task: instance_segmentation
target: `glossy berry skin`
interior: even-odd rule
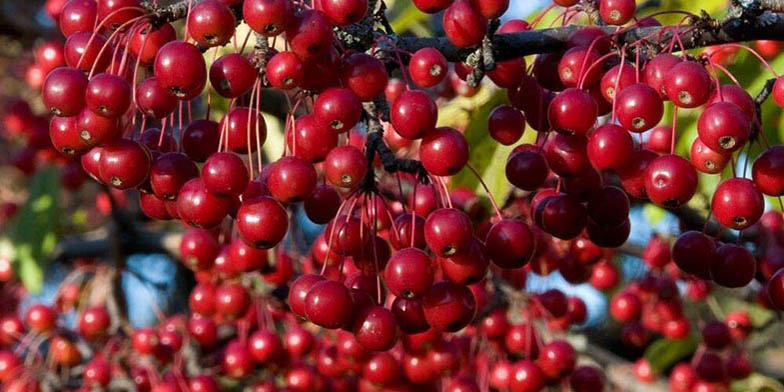
[[[479,44],[487,31],[487,20],[474,8],[469,0],[455,0],[446,10],[443,15],[444,32],[451,43],[460,48],[465,48],[474,46]]]
[[[700,115],[697,126],[698,135],[701,141],[711,149],[720,153],[731,153],[743,147],[747,141],[751,132],[750,123],[741,109],[736,105],[729,102],[717,102],[707,107]]]
[[[220,224],[229,212],[229,199],[211,194],[206,188],[200,178],[194,178],[183,185],[177,197],[176,204],[179,217],[186,223],[192,226],[200,228],[213,228]]]
[[[599,15],[604,22],[610,25],[617,25],[617,26],[625,24],[633,18],[636,10],[636,0],[600,0],[599,5]]]
[[[108,385],[111,380],[112,374],[111,364],[107,360],[99,356],[97,356],[86,364],[84,370],[84,381],[86,385],[93,387],[104,387]]]
[[[664,155],[652,161],[646,169],[645,176],[645,191],[650,200],[661,206],[670,207],[677,207],[689,201],[696,192],[698,184],[698,177],[696,171],[689,161],[682,157],[675,155]]]
[[[264,249],[270,248],[281,242],[288,229],[288,215],[282,205],[274,199],[267,197],[260,197],[247,201],[241,205],[237,213],[237,227],[243,240],[248,244],[254,247]]]
[[[97,7],[95,1],[91,0],[71,0],[64,5],[60,13],[59,22],[60,30],[66,38],[75,33],[82,32],[92,32],[95,26],[95,22],[97,15]]]
[[[139,83],[136,87],[135,96],[136,94],[136,104],[140,111],[149,117],[160,119],[166,117],[174,111],[178,102],[176,97],[170,93],[160,85],[155,77],[151,77]]]
[[[409,299],[425,294],[432,287],[434,276],[433,263],[429,256],[421,250],[414,248],[406,248],[400,250],[393,255],[388,262],[385,268],[384,275],[384,281],[387,287],[392,294]]]
[[[49,130],[49,134],[53,147],[62,153],[68,155],[80,155],[85,153],[90,150],[91,144],[80,136],[77,117],[65,117],[53,116],[50,121]]]
[[[429,132],[435,129],[436,124],[438,117],[438,110],[434,102],[427,93],[417,90],[409,90],[402,93],[394,102],[391,108],[390,115],[390,120],[396,132],[405,138],[410,139],[419,139]]]
[[[225,125],[227,134],[228,148],[233,152],[240,154],[248,154],[248,152],[255,152],[259,146],[263,145],[266,139],[266,123],[261,113],[254,109],[253,110],[247,107],[236,107],[223,117],[219,126],[220,131]]]
[[[622,66],[617,65],[609,69],[602,77],[600,81],[600,90],[602,95],[608,103],[612,103],[615,98],[616,94],[632,84],[636,83],[636,72],[633,66],[626,64]]]
[[[638,319],[640,315],[642,307],[642,304],[638,296],[629,292],[621,292],[612,298],[610,305],[610,315],[616,320],[623,323]]]
[[[106,308],[99,306],[86,309],[80,316],[78,323],[78,332],[84,337],[89,340],[93,340],[104,337],[111,323],[111,318]]]
[[[284,31],[291,21],[294,15],[294,4],[286,0],[247,0],[243,2],[243,18],[254,31],[268,37],[279,35]]]
[[[468,252],[448,258],[438,258],[441,269],[445,277],[454,283],[465,285],[477,283],[486,277],[487,272],[489,265],[484,244],[478,240],[472,241],[472,247]]]
[[[784,146],[775,145],[770,147],[761,153],[754,162],[752,169],[752,178],[757,188],[763,193],[770,196],[779,196],[784,194]]]
[[[48,332],[54,329],[57,319],[57,315],[53,309],[45,305],[37,304],[29,308],[25,315],[25,322],[29,328],[40,333]]]
[[[103,26],[115,29],[131,19],[140,15],[142,11],[138,9],[140,5],[140,0],[97,0],[97,20],[101,22]]]
[[[261,329],[252,334],[248,340],[248,348],[253,359],[260,364],[268,364],[280,359],[284,353],[283,343],[278,335],[272,332]]]
[[[350,56],[346,61],[341,71],[340,78],[343,85],[351,90],[363,101],[369,101],[383,92],[387,85],[388,77],[386,69],[383,63],[375,57],[364,53],[357,53]]]
[[[318,224],[328,224],[336,215],[342,202],[341,196],[335,188],[327,184],[323,184],[316,187],[312,194],[305,200],[303,204],[306,214],[311,221]]]
[[[645,189],[645,175],[647,167],[659,155],[650,150],[643,149],[634,154],[631,161],[627,166],[617,169],[616,171],[621,181],[623,188],[630,196],[643,199],[647,197]]]
[[[451,282],[446,281],[435,284],[422,299],[425,317],[429,325],[435,328],[449,332],[456,332],[467,326],[474,318],[476,311],[476,301],[472,292],[465,286],[455,284]]]
[[[630,204],[629,198],[624,191],[614,186],[605,186],[596,190],[590,195],[587,205],[587,213],[591,221],[599,225],[609,227],[615,227],[627,220],[629,214]]]
[[[151,166],[151,156],[149,151],[139,143],[128,139],[120,139],[112,143],[105,145],[101,154],[101,158],[99,168],[100,177],[108,184],[118,189],[127,189],[136,187],[140,185],[147,179]]]
[[[618,169],[626,166],[631,162],[634,152],[634,142],[628,131],[621,127],[613,124],[605,124],[595,129],[588,138],[587,151],[588,157],[593,167],[599,170],[608,169]]]
[[[131,102],[131,85],[122,77],[105,73],[103,73],[93,77],[87,85],[85,99],[87,107],[94,112],[104,117],[115,118],[122,116],[129,109]]]
[[[692,163],[696,169],[704,173],[711,174],[717,174],[721,173],[729,162],[732,154],[723,154],[710,149],[700,138],[695,138],[690,150],[690,156]]]
[[[426,133],[423,138],[421,143],[419,152],[421,163],[429,173],[438,176],[452,176],[461,171],[468,161],[469,157],[469,146],[464,135],[453,128],[449,127],[440,127]]]
[[[206,0],[193,5],[188,16],[188,31],[190,35],[200,46],[207,47],[221,46],[227,43],[233,35],[235,30],[236,20],[234,14],[224,2],[217,0]]]
[[[44,105],[55,115],[65,117],[77,115],[86,106],[85,97],[85,93],[87,88],[88,82],[87,76],[82,72],[74,68],[62,67],[53,71],[47,76],[42,89],[42,97]]]
[[[647,85],[640,83],[631,85],[617,94],[616,113],[618,120],[622,126],[632,132],[640,133],[655,127],[660,122],[663,115],[663,103],[654,89]]]
[[[222,362],[223,370],[228,377],[236,379],[240,379],[244,377],[248,377],[253,370],[254,362],[249,350],[244,343],[237,340],[228,343],[222,357]]]
[[[525,359],[512,364],[510,378],[508,382],[509,390],[513,392],[534,392],[541,391],[545,386],[547,381],[545,375],[537,364],[533,360]]]
[[[172,41],[163,46],[156,56],[154,64],[154,74],[160,86],[171,94],[181,100],[190,100],[200,94],[206,85],[207,77],[206,64],[204,58],[198,48],[192,44],[181,41]]]
[[[185,183],[193,178],[197,177],[199,173],[197,166],[188,157],[181,153],[171,152],[160,155],[156,158],[151,167],[149,180],[153,193],[159,198],[166,200],[175,200],[180,190]]]
[[[293,313],[302,317],[306,317],[305,309],[306,303],[306,298],[309,292],[314,285],[324,280],[323,276],[311,274],[305,274],[301,275],[291,283],[287,302]]]
[[[711,93],[712,81],[704,67],[698,63],[690,61],[683,61],[671,68],[664,82],[664,90],[668,97],[675,105],[685,108],[692,108],[700,106],[707,102]]]
[[[549,174],[548,162],[538,148],[532,145],[521,145],[512,152],[507,160],[505,171],[507,180],[515,186],[521,189],[529,191],[533,191],[541,187],[545,182]],[[526,146],[522,148],[519,147]]]
[[[266,71],[267,78],[270,84],[274,87],[283,90],[289,90],[301,85],[305,77],[305,67],[296,55],[290,52],[279,52],[272,57],[267,64]]]
[[[313,114],[300,116],[296,121],[294,131],[287,134],[287,143],[291,151],[298,157],[313,163],[317,163],[323,161],[331,150],[337,146],[338,142],[338,133],[330,127],[329,123],[322,122]]]
[[[598,109],[596,103],[589,93],[579,89],[573,88],[569,88],[558,94],[552,101],[549,106],[548,115],[550,123],[555,130],[570,135],[577,135],[584,136],[593,126],[598,115]]]
[[[419,86],[425,88],[434,86],[441,82],[447,76],[448,70],[448,64],[446,58],[439,51],[434,48],[422,48],[415,52],[412,56],[408,67],[409,73],[413,81]]]
[[[96,72],[102,72],[109,66],[111,59],[111,52],[105,49],[99,58],[100,49],[107,43],[106,38],[99,34],[90,39],[94,35],[90,32],[80,32],[72,35],[66,40],[64,52],[66,63],[69,67],[77,69],[83,72],[90,72],[94,65]]]
[[[703,278],[708,278],[710,269],[716,258],[716,244],[714,240],[702,233],[697,231],[689,231],[680,235],[673,245],[671,253],[673,260],[678,267],[685,272]]]
[[[267,186],[271,195],[282,203],[286,203],[297,202],[305,199],[310,196],[316,187],[317,179],[317,174],[313,166],[304,160],[296,157],[284,157],[275,162],[269,170],[269,174],[266,180]]]
[[[358,22],[364,18],[368,10],[368,0],[319,0],[320,8],[325,14],[333,25],[342,26],[350,25]]]
[[[188,305],[191,310],[195,313],[202,316],[211,316],[215,313],[216,287],[210,283],[201,283],[196,285],[190,293]]]
[[[228,98],[235,98],[251,90],[258,73],[247,58],[239,54],[233,53],[222,56],[212,63],[209,72],[209,78],[211,86],[222,96]]]
[[[242,285],[235,283],[225,283],[217,287],[215,295],[216,296],[215,307],[217,313],[229,319],[234,319],[245,314],[251,303],[251,299],[249,293]]]
[[[354,322],[352,330],[358,342],[366,349],[370,351],[386,351],[392,348],[397,341],[399,332],[397,319],[391,311],[381,306],[372,306],[359,310]]]
[[[770,278],[765,286],[765,293],[767,296],[771,305],[776,309],[780,310],[784,309],[784,269],[780,269]]]
[[[217,195],[224,196],[238,196],[244,192],[250,179],[246,165],[240,157],[234,153],[215,153],[208,158],[201,170],[201,178],[208,191]]]
[[[566,177],[579,175],[590,169],[590,162],[587,153],[587,141],[584,137],[578,136],[571,136],[560,133],[549,134],[544,146],[544,153],[549,167],[552,171],[560,176]]]
[[[415,6],[421,11],[425,13],[432,14],[436,13],[445,9],[451,4],[452,4],[454,0],[412,0]]]
[[[500,105],[493,109],[488,120],[488,130],[493,139],[504,145],[511,145],[515,143],[521,138],[525,128],[525,117],[522,112],[511,106],[507,105]]]
[[[518,219],[504,219],[494,224],[487,233],[485,243],[488,255],[493,264],[502,268],[513,269],[525,266],[530,260],[533,255],[537,245],[535,237],[528,226],[522,221]]]
[[[467,214],[460,210],[452,208],[441,208],[431,213],[428,217],[425,223],[425,239],[428,246],[438,257],[447,257],[465,252],[469,250],[472,242],[473,230],[470,219]]]
[[[572,373],[569,379],[570,388],[575,392],[600,392],[604,390],[605,381],[603,373],[598,368],[591,366],[583,365],[575,369]]]
[[[557,68],[560,81],[567,87],[573,88],[578,87],[582,77],[583,83],[583,87],[588,87],[596,85],[600,81],[601,75],[601,67],[597,66],[589,68],[592,64],[598,60],[600,56],[595,50],[591,50],[586,46],[580,46],[571,48],[565,52],[563,56],[560,60]]]
[[[310,321],[324,328],[333,329],[344,327],[350,322],[354,314],[353,301],[349,291],[342,283],[330,280],[323,280],[313,285],[306,296],[305,301],[305,314]]]
[[[364,154],[358,148],[348,145],[337,147],[331,150],[327,156],[325,162],[325,178],[334,186],[351,189],[359,185],[366,175],[368,168],[368,164]]]
[[[165,23],[156,29],[151,31],[149,27],[145,27],[134,30],[129,42],[128,46],[130,53],[134,55],[141,63],[148,66],[153,64],[156,55],[160,48],[167,43],[177,39],[177,34],[173,26],[169,23]]]
[[[574,369],[576,361],[576,354],[573,347],[567,342],[560,340],[554,340],[541,348],[538,363],[542,371],[548,379],[555,380],[560,378],[569,373]]]
[[[343,88],[330,88],[320,94],[314,103],[313,113],[318,122],[337,133],[347,132],[358,123],[362,112],[361,100],[349,89]]]
[[[726,347],[732,342],[732,338],[729,327],[723,322],[714,320],[706,323],[701,332],[703,341],[708,347],[716,350],[720,350]]]
[[[577,199],[567,195],[562,194],[545,198],[540,204],[536,206],[534,213],[534,220],[536,224],[546,232],[560,239],[567,240],[574,238],[582,231],[586,224],[587,220],[587,212],[584,206]]]
[[[719,247],[716,251],[717,257],[710,270],[710,275],[715,282],[720,285],[725,287],[734,288],[742,287],[748,284],[754,277],[756,270],[756,262],[752,254],[746,249],[740,246],[730,244],[726,244]]]
[[[331,47],[333,39],[333,32],[326,16],[320,11],[310,9],[301,11],[295,14],[286,28],[286,39],[292,52],[303,61],[307,62],[326,55]]]
[[[742,230],[756,223],[761,218],[764,211],[764,199],[762,193],[759,192],[752,181],[744,178],[731,178],[719,184],[713,194],[711,205],[712,211],[719,223],[726,227],[738,230]]]

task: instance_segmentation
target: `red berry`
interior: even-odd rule
[[[712,211],[719,223],[726,227],[738,230],[742,230],[756,223],[761,217],[764,211],[764,199],[762,195],[756,188],[753,181],[743,178],[733,178],[720,183],[716,188],[714,192],[711,204]]]
[[[707,107],[701,114],[698,120],[697,129],[700,140],[706,145],[713,150],[720,153],[731,153],[743,147],[747,141],[751,133],[750,123],[741,109],[735,104],[728,102],[717,102]]]
[[[451,5],[447,8],[443,15],[444,32],[451,43],[460,48],[472,47],[479,44],[487,31],[487,20],[475,9],[470,0],[454,0]]]

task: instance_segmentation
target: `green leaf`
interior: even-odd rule
[[[506,98],[502,90],[492,89],[485,85],[477,95],[467,100],[455,99],[456,108],[451,108],[439,114],[442,125],[447,125],[463,128],[457,123],[462,119],[467,119],[467,125],[464,126],[466,138],[470,147],[469,163],[479,174],[485,182],[496,201],[501,204],[511,189],[505,174],[505,164],[508,155],[514,147],[501,145],[490,136],[487,126],[489,116],[493,109],[504,102]],[[485,192],[478,179],[468,168],[464,168],[460,173],[453,177],[452,182],[453,187],[465,187],[475,190],[477,195],[484,195]],[[533,129],[526,132],[533,135]]]
[[[683,339],[677,340],[672,340],[663,338],[656,341],[647,348],[644,355],[649,362],[654,372],[658,373],[665,370],[680,360],[692,354],[697,347],[698,343],[697,338],[692,335]]]
[[[763,375],[759,373],[753,373],[745,379],[735,381],[731,385],[731,392],[780,392],[784,391],[784,386],[778,381],[772,378]]]
[[[44,271],[50,255],[58,241],[56,232],[58,212],[59,176],[55,167],[50,167],[37,173],[33,178],[29,187],[29,196],[27,201],[16,216],[9,227],[7,236],[13,251],[13,261],[16,266],[17,273],[28,291],[35,293],[40,290],[43,280]]]

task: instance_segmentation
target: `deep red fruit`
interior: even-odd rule
[[[335,217],[339,209],[342,200],[337,190],[333,187],[327,184],[323,184],[317,186],[311,195],[305,200],[303,204],[306,214],[311,221],[318,224],[326,224]]]
[[[280,203],[273,199],[265,196],[246,201],[239,209],[237,213],[237,228],[241,236],[246,243],[254,247],[264,249],[270,248],[281,242],[288,229],[288,215],[285,209]]]
[[[107,27],[113,30],[119,27],[126,22],[142,14],[142,11],[140,7],[140,0],[97,0],[97,20],[101,22],[103,27]]]
[[[259,111],[245,107],[236,107],[223,117],[218,129],[222,130],[226,127],[228,146],[229,150],[239,154],[246,154],[257,151],[258,147],[263,145],[266,139],[266,124],[262,115]]]
[[[716,244],[713,239],[700,232],[694,231],[689,231],[680,235],[673,245],[671,253],[673,260],[678,267],[685,272],[704,278],[709,277],[709,271],[716,259]]]
[[[643,149],[634,154],[631,161],[627,166],[616,170],[625,191],[631,196],[638,198],[646,198],[645,183],[645,175],[647,167],[652,161],[658,157],[658,154],[646,149]]]
[[[469,216],[463,211],[453,208],[441,208],[431,213],[428,217],[425,223],[425,239],[428,246],[434,253],[440,257],[447,257],[465,252],[469,250],[473,239],[473,228]]]
[[[106,308],[99,306],[86,309],[80,316],[78,323],[78,331],[83,337],[89,340],[93,340],[105,336],[111,322],[111,318]]]
[[[313,113],[317,121],[337,133],[347,132],[357,124],[362,113],[362,106],[360,100],[351,90],[344,88],[330,88],[321,93],[314,102]]]
[[[736,105],[729,102],[717,102],[707,107],[701,114],[698,120],[697,129],[700,140],[713,150],[720,153],[731,153],[743,147],[747,141],[751,133],[750,123],[742,110]]]
[[[598,114],[598,109],[596,103],[590,94],[583,90],[573,88],[569,88],[555,96],[549,106],[548,112],[548,116],[550,123],[554,129],[568,135],[575,135],[584,136],[595,124]]]
[[[62,67],[51,72],[47,77],[42,88],[42,97],[44,105],[56,116],[68,117],[77,115],[86,106],[85,94],[88,84],[87,76],[82,72],[74,68]]]
[[[474,318],[476,311],[476,301],[472,292],[468,287],[450,282],[444,281],[435,284],[425,295],[422,300],[425,317],[428,323],[431,327],[449,332],[456,332],[467,326]]]
[[[435,129],[438,116],[438,111],[435,104],[428,94],[423,91],[415,90],[409,90],[402,93],[393,103],[390,114],[390,120],[396,132],[402,136],[409,139],[418,139]]]
[[[504,145],[511,145],[515,143],[521,138],[525,128],[525,117],[522,112],[511,106],[507,105],[501,105],[493,109],[488,119],[488,130],[493,139]]]
[[[112,373],[111,364],[107,360],[100,356],[97,356],[84,366],[84,381],[87,386],[100,388],[108,385],[112,377]]]
[[[25,322],[29,328],[38,332],[43,333],[53,330],[57,321],[57,314],[52,308],[42,304],[35,304],[28,309],[25,315]]]
[[[664,88],[665,81],[671,69],[683,60],[681,58],[668,53],[663,53],[658,55],[657,55],[645,65],[642,71],[642,76],[643,82],[654,89],[659,95],[663,100],[668,98]]]
[[[119,138],[122,130],[119,123],[118,119],[114,118],[109,118],[101,116],[86,108],[79,113],[77,120],[77,124],[80,136],[83,140],[91,146],[112,142]]]
[[[634,142],[628,131],[621,127],[613,124],[606,124],[597,128],[591,134],[588,139],[587,150],[588,157],[594,167],[599,170],[608,169],[618,169],[627,166],[632,160],[634,153]]]
[[[221,96],[229,98],[235,98],[248,92],[252,87],[258,75],[258,71],[254,68],[246,57],[235,53],[231,53],[220,57],[210,66],[209,75],[210,84]]]
[[[329,51],[331,47],[333,39],[333,33],[329,21],[322,11],[311,9],[307,9],[296,13],[289,23],[286,27],[286,38],[293,53],[304,62],[310,61],[326,55]]]
[[[253,370],[254,366],[254,361],[245,343],[235,339],[227,344],[222,357],[222,364],[223,370],[228,377],[236,379],[240,379],[249,376]]]
[[[158,156],[154,161],[151,167],[149,181],[153,192],[158,198],[166,200],[175,200],[180,190],[185,183],[199,175],[198,167],[184,154],[175,152],[170,152]]]
[[[443,10],[450,6],[454,0],[412,0],[415,6],[421,11],[429,14],[433,14]]]
[[[711,278],[718,284],[725,287],[735,288],[744,286],[751,282],[756,272],[756,261],[750,251],[741,246],[730,244],[725,244],[716,249],[716,260],[711,267],[710,272]]]
[[[165,23],[156,29],[151,31],[149,27],[144,27],[135,29],[132,34],[128,46],[130,53],[134,55],[141,63],[148,66],[153,64],[155,58],[158,51],[167,43],[177,39],[177,34],[173,26],[169,23]]]
[[[354,188],[363,180],[368,169],[368,164],[364,154],[358,148],[348,145],[334,148],[329,153],[326,158],[324,165],[325,178],[334,186],[345,188]]]
[[[177,100],[175,96],[171,94],[158,83],[157,78],[152,77],[143,81],[136,86],[136,104],[139,109],[144,115],[157,119],[164,118],[173,112],[177,106]],[[208,121],[206,120],[196,120],[199,121]]]
[[[721,173],[729,162],[732,154],[724,154],[714,151],[704,144],[700,138],[695,138],[690,150],[690,156],[692,163],[696,169],[704,173],[713,174]]]
[[[464,135],[453,128],[449,127],[439,127],[424,134],[420,147],[419,153],[420,159],[422,164],[429,173],[438,176],[452,176],[461,171],[468,161],[469,157],[469,148],[468,143]]]
[[[600,392],[604,390],[605,381],[603,373],[595,367],[584,365],[575,369],[570,377],[569,382],[572,391],[577,392]]]
[[[363,101],[369,101],[383,92],[387,85],[388,79],[388,75],[384,64],[377,58],[365,53],[357,53],[350,56],[346,61],[340,74],[340,78],[343,85],[351,90]]]
[[[764,200],[763,196],[757,189],[752,181],[744,178],[733,178],[720,183],[715,190],[713,196],[711,204],[712,212],[720,224],[733,229],[742,230],[756,223],[761,218],[764,211]]]
[[[535,301],[541,308],[543,310],[546,317],[555,318],[561,317],[567,314],[569,305],[568,300],[564,293],[556,289],[550,289],[535,296]]]
[[[287,0],[247,0],[243,2],[243,20],[256,32],[269,37],[278,35],[284,31],[292,20],[294,15],[294,4]]]
[[[280,359],[284,353],[283,343],[277,334],[266,330],[258,330],[251,335],[248,339],[248,348],[251,355],[256,362],[260,364],[270,364],[275,361]]]
[[[625,89],[617,93],[617,99],[616,114],[618,119],[622,126],[632,132],[640,133],[657,126],[663,116],[663,103],[653,88],[645,84],[639,83],[629,86]]]
[[[623,323],[638,319],[641,313],[642,304],[638,296],[630,292],[621,292],[612,298],[610,305],[610,315],[616,320]]]
[[[223,1],[215,0],[206,0],[193,5],[188,15],[188,32],[193,39],[202,47],[208,47],[221,46],[227,43],[234,34],[236,22],[235,16],[231,10]]]
[[[184,222],[192,226],[200,228],[212,228],[218,226],[229,213],[230,205],[230,201],[226,198],[211,194],[206,188],[200,178],[194,178],[183,185],[177,197],[176,204],[178,215]]]
[[[394,314],[389,310],[380,306],[371,306],[359,311],[355,319],[353,327],[353,332],[358,342],[366,349],[370,351],[386,351],[392,348],[398,340],[398,323]]]
[[[240,284],[234,283],[225,283],[217,287],[216,294],[215,309],[217,313],[230,320],[240,317],[247,311],[251,303],[251,298],[246,288]]]
[[[508,385],[510,390],[513,392],[534,392],[541,391],[545,386],[547,381],[545,375],[537,364],[531,360],[525,359],[515,363],[510,370]]]
[[[337,146],[338,142],[338,133],[334,130],[326,123],[321,122],[314,114],[300,116],[296,121],[294,131],[287,134],[287,143],[290,149],[298,157],[313,163],[317,163],[323,161],[331,150]]]
[[[273,87],[284,90],[292,89],[301,85],[305,77],[305,67],[296,55],[290,52],[279,52],[272,57],[269,61],[266,68],[266,75],[269,82]]]
[[[94,66],[96,72],[103,72],[109,65],[112,57],[110,50],[105,50],[101,53],[101,48],[106,44],[107,40],[104,36],[98,34],[94,36],[91,32],[81,32],[71,35],[67,40],[64,47],[64,52],[66,63],[69,67],[77,69],[83,72],[90,72]]]
[[[494,224],[487,233],[485,244],[487,248],[487,253],[491,261],[496,265],[502,268],[512,269],[522,267],[528,263],[533,255],[537,246],[535,237],[528,226],[522,221],[518,219],[504,219]]]
[[[354,312],[353,306],[354,304],[349,289],[345,287],[342,283],[330,280],[323,280],[313,285],[308,292],[305,298],[305,314],[310,321],[322,327],[332,329],[340,328],[346,326],[352,320]]]
[[[309,197],[316,188],[317,178],[317,174],[314,168],[311,164],[300,158],[288,156],[290,157],[284,157],[273,163],[266,180],[267,186],[271,195],[283,203],[289,203],[301,201]]]
[[[600,90],[602,95],[608,103],[612,103],[617,93],[623,90],[627,87],[636,83],[636,72],[634,67],[628,64],[616,65],[605,72],[600,81]]]
[[[752,167],[752,177],[757,188],[763,193],[770,196],[779,196],[784,194],[784,146],[775,145],[770,147],[760,154],[755,161]]]
[[[306,317],[305,310],[306,298],[311,288],[316,284],[324,280],[323,276],[311,274],[303,274],[293,281],[290,286],[288,297],[288,304],[292,312],[302,317]]]
[[[356,23],[364,18],[368,10],[368,0],[319,0],[320,8],[325,14],[332,24],[340,26],[345,26]]]
[[[434,48],[422,48],[415,52],[412,56],[409,63],[409,73],[414,83],[421,87],[425,88],[434,86],[441,82],[447,75],[449,69],[448,64],[443,54]]]
[[[486,255],[487,251],[483,243],[478,240],[473,240],[470,251],[448,258],[438,258],[441,269],[445,277],[452,282],[457,284],[466,285],[477,283],[486,277],[487,271],[489,266],[489,262]]]
[[[143,146],[139,143],[128,139],[120,139],[112,143],[105,145],[102,150],[99,168],[100,177],[108,184],[118,189],[127,189],[136,187],[140,185],[147,179],[151,166],[151,155],[147,148]]]
[[[211,316],[215,313],[216,287],[211,283],[200,283],[194,287],[190,294],[188,303],[190,310],[202,316]]]
[[[523,190],[532,191],[539,189],[545,182],[549,174],[549,169],[547,161],[544,156],[536,146],[525,144],[517,147],[508,157],[505,170],[506,176],[510,183]]]
[[[95,26],[95,22],[97,15],[97,7],[95,1],[91,0],[69,0],[63,7],[60,13],[59,23],[60,29],[66,38],[75,33],[82,32],[92,32]]]
[[[704,67],[698,63],[691,61],[684,61],[677,64],[670,69],[664,81],[664,90],[670,100],[677,106],[685,108],[693,108],[702,105],[707,102],[711,92],[712,83],[710,77]]]
[[[173,41],[164,45],[157,53],[154,64],[154,74],[160,86],[171,94],[181,100],[190,100],[200,94],[206,85],[207,77],[206,64],[201,52],[195,45],[182,41]]]
[[[560,176],[566,177],[579,175],[590,169],[591,165],[587,153],[587,141],[584,137],[578,136],[571,136],[558,133],[551,133],[546,140],[544,147],[544,153],[549,167],[552,171]]]
[[[676,207],[684,204],[689,201],[696,192],[698,184],[698,177],[696,171],[689,161],[684,158],[677,155],[664,155],[653,160],[646,169],[645,176],[645,191],[650,200],[659,205],[667,207]]]
[[[542,371],[548,379],[555,380],[559,379],[569,373],[574,369],[576,361],[576,354],[573,347],[568,343],[562,340],[555,340],[542,347],[538,361],[538,363]]]
[[[559,61],[557,69],[560,80],[565,87],[578,87],[582,80],[584,87],[594,86],[599,82],[602,75],[600,66],[590,66],[599,60],[600,55],[595,50],[591,50],[585,45],[580,47],[573,47],[566,51]]]
[[[425,294],[432,287],[434,278],[433,263],[429,256],[421,250],[414,248],[406,248],[400,250],[392,256],[385,267],[384,276],[384,282],[391,293],[402,298],[413,298]]]
[[[634,16],[636,9],[636,0],[600,0],[599,5],[599,15],[604,22],[610,25],[623,25],[630,21]]]
[[[537,205],[534,211],[534,220],[536,224],[546,232],[560,239],[567,240],[574,238],[584,229],[587,222],[587,212],[585,207],[576,198],[563,194],[558,195],[545,198],[542,202]]]
[[[198,162],[203,162],[207,160],[209,156],[216,152],[219,143],[220,133],[219,124],[213,121],[207,120],[195,120],[188,125],[183,132],[182,141],[182,148],[186,155],[192,160]]]
[[[87,107],[94,112],[104,117],[115,118],[122,116],[129,109],[131,102],[131,85],[122,77],[105,73],[103,73],[93,77],[88,83],[85,95],[85,99]]]
[[[710,348],[720,350],[724,348],[730,344],[732,340],[729,327],[723,322],[714,320],[705,324],[701,331],[703,342]]]
[[[244,192],[250,179],[246,165],[240,157],[235,154],[223,152],[224,153],[215,153],[208,158],[201,170],[201,178],[208,191],[215,194],[223,196],[238,196]]]
[[[487,30],[487,20],[473,6],[470,0],[455,0],[446,10],[443,15],[443,22],[445,35],[451,43],[460,48],[464,48],[474,46],[481,42]]]
[[[628,197],[624,191],[614,186],[605,186],[592,194],[588,200],[587,207],[587,212],[591,221],[601,226],[610,227],[616,227],[621,224],[627,219],[629,214],[630,204]]]
[[[65,117],[53,116],[50,121],[49,134],[53,147],[62,153],[68,155],[80,155],[90,150],[91,144],[82,138],[79,130],[77,117]]]

